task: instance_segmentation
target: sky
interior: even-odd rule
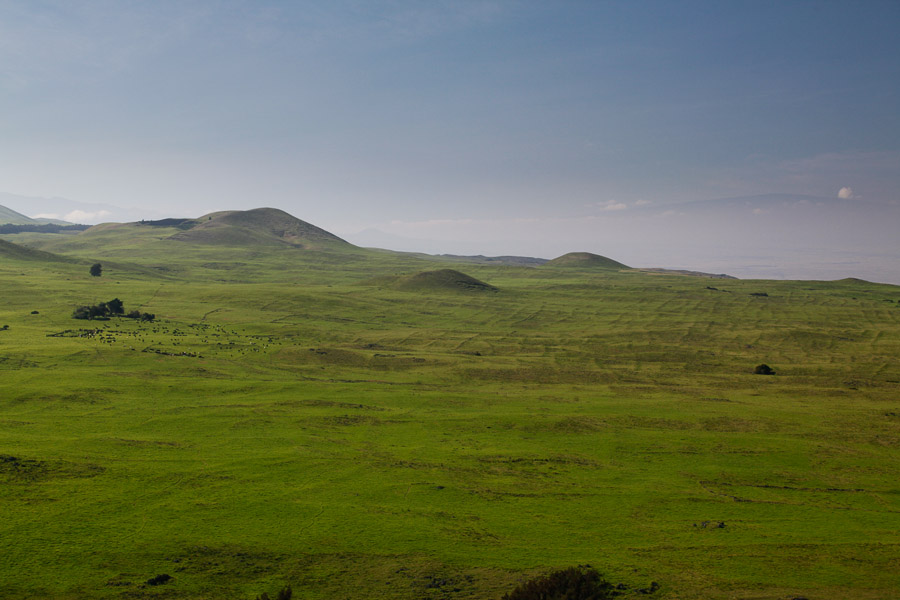
[[[474,246],[486,231],[485,251],[540,255],[576,242],[613,256],[584,225],[615,213],[701,200],[782,193],[855,202],[859,208],[900,202],[900,5],[895,1],[523,1],[409,0],[250,1],[0,0],[0,192],[124,207],[149,216],[196,216],[216,210],[274,206],[344,236],[370,229],[411,240],[446,239],[449,253]]]

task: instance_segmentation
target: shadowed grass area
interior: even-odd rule
[[[497,292],[497,288],[466,274],[453,269],[441,269],[433,271],[425,271],[409,275],[389,276],[382,276],[363,282],[367,284],[386,287],[390,289],[412,292],[488,292]]]
[[[30,243],[86,262],[50,262],[8,254],[0,262],[4,300],[0,310],[0,389],[0,535],[8,547],[0,564],[0,596],[15,598],[255,598],[290,585],[298,598],[498,598],[534,575],[590,563],[632,597],[654,580],[659,598],[890,598],[900,591],[900,489],[897,485],[900,439],[900,290],[859,281],[819,282],[740,281],[605,270],[535,268],[473,263],[429,262],[421,257],[334,246],[330,249],[189,244],[166,239],[183,229],[153,225],[65,235],[33,234]],[[370,283],[432,270],[449,265],[500,290],[496,293],[449,293],[434,282],[411,291]],[[131,309],[157,314],[157,321],[71,319],[73,307],[119,298]],[[103,277],[88,275],[92,260],[103,261]],[[146,582],[164,573],[172,578],[154,586]],[[753,373],[764,362],[776,375]]]

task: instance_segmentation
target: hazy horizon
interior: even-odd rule
[[[856,210],[862,201],[773,194],[768,195],[656,206],[646,205],[629,210],[617,210],[604,217],[577,217],[557,219],[515,219],[506,223],[493,220],[435,220],[409,228],[406,222],[387,223],[390,232],[372,227],[357,232],[323,227],[355,245],[417,253],[501,256],[526,256],[550,259],[569,252],[586,251],[604,255],[634,267],[680,269],[735,276],[740,278],[833,280],[850,277],[900,285],[900,250],[895,246],[896,223],[900,222],[900,206],[868,203],[869,211]],[[27,215],[32,217],[71,218],[89,214],[93,207],[64,200],[21,197],[0,192],[0,203],[27,214],[30,205],[61,208],[78,206],[68,214],[48,213]],[[92,205],[110,218],[95,221],[134,221],[164,217],[201,217],[185,214],[155,215],[124,210],[108,205]],[[409,237],[421,226],[427,227],[429,237]]]
[[[90,222],[198,215],[218,210],[274,206],[347,238],[375,229],[423,252],[544,255],[583,249],[641,265],[713,270],[771,277],[840,274],[900,283],[900,243],[887,231],[898,213],[878,207],[900,205],[900,41],[894,31],[900,12],[898,3],[618,2],[358,2],[347,0],[318,5],[250,1],[132,4],[97,1],[34,3],[16,0],[0,4],[0,191],[16,196],[71,199],[64,213],[50,207],[35,214]],[[771,214],[662,216],[675,204],[769,194],[833,199],[845,206],[791,210],[782,220]]]

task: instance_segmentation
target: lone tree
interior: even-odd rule
[[[775,375],[776,372],[768,365],[763,363],[756,366],[754,370],[754,374],[769,375]]]
[[[110,315],[124,315],[124,306],[122,300],[115,298],[107,303],[105,303]]]
[[[102,267],[100,263],[94,263],[90,268],[90,273],[91,275],[96,277],[100,277],[102,273]]]

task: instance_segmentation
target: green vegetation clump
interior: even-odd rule
[[[518,586],[511,592],[504,595],[502,600],[606,600],[611,599],[619,595],[614,586],[600,576],[597,570],[585,565],[556,571],[530,580]]]
[[[85,320],[106,319],[117,316],[144,321],[153,321],[156,315],[152,313],[143,313],[136,310],[125,313],[123,302],[117,298],[114,299],[107,302],[102,302],[95,305],[85,305],[77,307],[72,314],[72,318]]]
[[[279,591],[276,595],[275,600],[291,600],[292,596],[292,590],[291,586],[286,586]],[[269,595],[265,591],[261,595],[257,596],[257,600],[271,600]]]
[[[155,586],[162,585],[168,583],[173,579],[171,575],[165,574],[159,574],[147,580],[146,584],[150,586]]]
[[[764,363],[757,365],[754,369],[754,374],[769,375],[775,375],[776,373],[774,369],[768,365]]]

